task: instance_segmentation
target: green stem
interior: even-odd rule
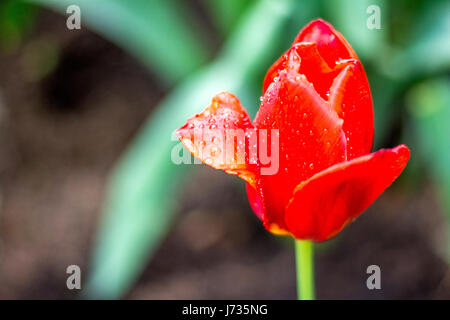
[[[314,270],[314,257],[313,242],[308,240],[295,240],[296,267],[297,279],[297,294],[299,300],[315,300]]]

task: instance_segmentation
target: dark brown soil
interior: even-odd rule
[[[66,266],[76,264],[87,270],[93,242],[99,221],[99,210],[103,199],[108,173],[139,127],[165,92],[155,77],[125,52],[85,29],[75,32],[64,29],[65,19],[54,14],[46,13],[39,18],[37,27],[15,53],[1,53],[0,66],[0,298],[73,298],[76,294],[66,289]],[[172,230],[136,284],[125,297],[132,299],[227,299],[291,299],[295,298],[295,279],[292,240],[272,236],[265,231],[248,206],[242,184],[231,177],[203,166],[193,173],[188,186],[180,187],[178,218]],[[317,296],[322,299],[439,299],[450,299],[450,274],[448,266],[442,257],[445,251],[444,222],[431,187],[408,191],[398,184],[391,188],[359,219],[334,240],[318,246],[316,252]],[[31,51],[42,42],[52,42],[60,52],[58,65],[49,75],[39,76],[39,60],[28,59]],[[369,291],[366,286],[366,267],[372,264],[380,265],[382,273],[382,290]]]

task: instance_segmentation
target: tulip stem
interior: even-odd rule
[[[314,270],[314,253],[313,242],[308,240],[295,240],[296,269],[297,277],[297,294],[299,300],[315,300]]]

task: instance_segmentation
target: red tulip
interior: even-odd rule
[[[212,167],[237,175],[246,181],[248,198],[253,209],[269,231],[279,234],[289,234],[298,239],[322,241],[334,236],[366,209],[401,173],[409,158],[409,149],[404,145],[371,153],[374,132],[372,101],[368,82],[361,63],[353,50],[344,37],[325,21],[319,19],[312,22],[300,31],[289,50],[270,67],[264,81],[260,108],[253,122],[236,97],[226,91],[216,95],[209,106],[201,113],[187,120],[186,124],[177,130],[177,135],[185,146],[193,155]],[[278,167],[267,174],[267,149],[270,150],[272,161],[274,155],[278,156]]]

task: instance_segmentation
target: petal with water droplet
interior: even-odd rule
[[[356,60],[349,60],[344,68],[334,80],[330,90],[329,104],[337,112],[339,117],[343,120],[343,129],[347,138],[347,159],[349,160],[354,158],[371,152],[374,134],[374,121],[372,100],[368,81],[360,61]]]
[[[400,174],[406,166],[410,153],[409,149],[404,145],[400,145],[392,149],[383,149],[376,152],[334,165],[316,174],[296,187],[293,196],[286,209],[286,227],[297,239],[309,239],[317,241],[324,241],[334,236],[348,224],[363,212]]]
[[[279,133],[279,147],[277,151],[279,155],[279,171],[273,175],[261,175],[262,185],[269,223],[277,223],[280,228],[284,228],[284,210],[296,186],[316,173],[334,164],[345,160],[345,137],[342,128],[342,121],[337,115],[317,93],[311,83],[303,76],[299,82],[292,72],[282,70],[275,81],[269,87],[264,96],[263,101],[254,121],[254,125],[259,131],[263,130],[277,129]],[[269,135],[267,141],[272,141]],[[301,168],[298,164],[304,164]],[[303,117],[306,112],[307,117]]]
[[[175,132],[183,144],[193,155],[204,163],[216,169],[224,170],[228,173],[237,175],[251,184],[255,186],[255,180],[258,173],[258,162],[251,158],[252,153],[248,152],[251,138],[248,134],[255,130],[246,111],[235,96],[228,92],[223,92],[213,97],[211,104],[201,113],[194,116],[187,120],[186,124]]]

